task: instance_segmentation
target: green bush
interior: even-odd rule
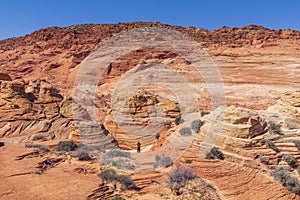
[[[26,143],[25,148],[36,148],[42,151],[49,151],[49,148],[47,146],[40,144],[27,144]]]
[[[122,169],[133,170],[137,167],[135,165],[130,159],[121,157],[120,158],[107,160],[105,163],[105,164],[113,166],[119,169]]]
[[[280,125],[273,122],[269,122],[269,133],[272,134],[281,134],[281,129]]]
[[[265,140],[265,145],[269,148],[273,150],[277,153],[278,153],[281,151],[276,147],[274,142],[270,140]]]
[[[77,148],[76,150],[72,152],[71,156],[73,157],[77,157],[80,161],[88,161],[93,159],[90,156],[89,151],[83,148]]]
[[[297,161],[294,156],[288,154],[284,154],[282,157],[282,158],[290,167],[295,168],[298,166]]]
[[[73,151],[79,147],[79,145],[73,141],[62,141],[60,142],[59,142],[56,149],[58,150],[56,151]]]
[[[111,199],[114,200],[126,200],[120,196],[115,196]]]
[[[185,163],[189,164],[192,163],[192,160],[188,159],[184,161],[186,162]]]
[[[214,147],[212,148],[208,151],[206,153],[206,159],[218,159],[222,160],[224,159],[224,155],[223,154],[219,149],[218,147]]]
[[[181,131],[179,131],[182,136],[190,136],[192,133],[190,128],[188,127],[184,127],[179,130]]]
[[[130,158],[131,156],[130,157],[130,152],[126,152],[121,150],[112,150],[107,152],[106,151],[105,157],[106,159],[110,159],[116,157],[125,157]]]
[[[124,175],[118,175],[115,170],[111,169],[108,169],[103,171],[97,176],[103,181],[108,182],[112,182],[116,181],[120,183],[124,189],[137,189],[136,185],[135,184],[132,179],[128,176]]]
[[[195,120],[191,123],[191,126],[192,130],[193,130],[197,133],[199,133],[200,129],[203,125],[204,123],[199,119]]]
[[[43,135],[39,134],[38,135],[34,135],[32,138],[33,141],[45,139],[47,138]]]
[[[115,170],[111,169],[109,169],[102,171],[99,175],[98,173],[98,177],[103,181],[108,182],[116,181],[118,180],[118,176]]]
[[[105,152],[105,148],[104,150],[103,146],[99,145],[82,144],[80,145],[79,146],[79,147],[84,149],[88,151],[99,151],[104,153]]]
[[[271,171],[271,174],[276,181],[280,183],[290,191],[298,195],[300,195],[300,186],[297,178],[291,176],[287,171],[282,168],[276,167],[275,169]]]
[[[162,167],[166,167],[165,168],[170,166],[174,164],[173,163],[172,159],[168,156],[165,156],[163,157],[158,160],[153,164],[154,168]],[[158,159],[158,157],[155,158]]]
[[[176,195],[180,195],[181,194],[180,189],[184,187],[187,183],[188,181],[193,179],[197,177],[194,173],[193,169],[188,167],[183,167],[177,166],[168,173],[165,175],[167,175],[167,179],[166,182],[168,186]]]

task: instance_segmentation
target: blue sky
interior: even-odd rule
[[[274,29],[284,29],[288,28],[293,29],[300,30],[300,1],[296,0],[225,0],[181,0],[150,0],[146,1],[140,0],[58,0],[2,0],[0,3],[0,39],[19,36],[27,34],[39,29],[51,26],[57,26],[62,27],[76,24],[91,23],[97,24],[102,23],[110,23],[140,21],[149,21],[165,23],[174,25],[202,27],[208,29],[217,29],[223,26],[235,27],[239,27],[251,24],[263,25],[263,26]]]

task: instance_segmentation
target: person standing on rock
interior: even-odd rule
[[[137,145],[136,143],[137,149],[137,153],[141,153],[140,152],[141,143],[138,141]]]

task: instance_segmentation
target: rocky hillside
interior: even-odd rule
[[[35,199],[39,198],[65,199],[66,192],[73,199],[111,199],[118,194],[128,199],[233,199],[299,199],[300,186],[293,182],[281,184],[274,180],[274,168],[281,167],[285,170],[283,176],[290,175],[298,180],[300,169],[299,165],[300,133],[300,32],[291,30],[272,30],[259,26],[251,25],[240,28],[223,27],[217,30],[209,31],[201,28],[172,26],[158,23],[144,22],[92,25],[79,25],[62,28],[52,27],[36,31],[23,37],[9,39],[0,41],[0,142],[5,141],[5,146],[0,145],[0,178],[5,181],[0,183],[0,199]],[[190,62],[173,52],[148,48],[131,52],[118,58],[109,65],[97,86],[94,98],[83,105],[76,101],[73,89],[77,73],[83,60],[92,52],[95,47],[114,35],[137,27],[160,27],[178,31],[196,40],[210,56],[222,78],[225,96],[225,105],[217,108],[213,106],[210,94],[204,81],[196,77],[190,69]],[[139,76],[138,70],[154,70],[164,81],[178,85],[177,92],[183,96],[190,94],[185,87],[188,81],[198,101],[201,116],[182,115],[189,104],[184,109],[174,93],[161,85],[140,87],[141,80],[157,83],[152,76]],[[178,165],[191,167],[198,177],[189,182],[174,194],[166,182],[166,173]],[[129,72],[134,76],[130,78],[138,90],[131,93],[124,89],[114,100],[114,90],[119,83],[127,83],[123,75]],[[101,181],[96,175],[107,169],[113,169],[122,174],[112,183]],[[129,175],[138,187],[124,191],[118,178],[126,179],[123,175]],[[186,79],[177,79],[165,68],[151,68],[153,63],[160,66],[169,65]],[[216,146],[222,153],[216,152],[221,160],[206,159],[207,151]],[[71,139],[77,142],[71,149],[59,150],[60,141]],[[151,132],[146,131],[153,118],[164,119],[163,123],[158,121]],[[142,142],[142,154],[134,153],[137,139]],[[110,150],[120,147],[125,151],[116,157]],[[145,69],[133,70],[142,63]],[[95,111],[95,116],[90,114],[90,110]],[[59,187],[57,194],[52,193]],[[80,95],[84,101],[86,96]],[[225,116],[221,112],[224,108]]]

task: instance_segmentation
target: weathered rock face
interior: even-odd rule
[[[285,92],[277,102],[275,105],[269,107],[268,110],[268,111],[273,112],[279,114],[283,114],[291,117],[300,118],[300,90],[299,90],[292,92],[293,91],[287,92]]]
[[[224,123],[222,124],[223,128],[220,134],[226,136],[228,136],[236,138],[250,139],[267,132],[267,122],[256,112],[252,110],[247,109],[234,106],[231,106],[226,108],[225,112]],[[210,127],[208,126],[212,123],[210,122],[216,123],[218,122],[213,119],[210,117],[214,115],[206,115],[208,116],[204,117],[207,122],[209,122],[208,124],[203,126],[203,132],[207,132]],[[217,113],[221,111],[221,108],[219,108],[214,111],[212,111]],[[219,116],[215,118],[220,122],[221,120]]]
[[[156,96],[146,91],[142,91],[136,93],[132,95],[128,102],[123,102],[127,99],[120,96],[116,101],[117,105],[115,105],[109,112],[105,120],[104,127],[107,128],[117,141],[119,146],[125,149],[132,149],[136,147],[137,140],[141,142],[143,146],[151,145],[156,139],[154,135],[166,126],[170,126],[180,115],[180,111],[179,107],[177,103],[168,99]],[[154,128],[157,132],[151,132],[151,127],[147,128],[147,127],[153,123]],[[157,110],[151,110],[155,107],[164,110],[161,112]],[[161,119],[163,121],[155,121]],[[143,128],[148,129],[144,130]]]

